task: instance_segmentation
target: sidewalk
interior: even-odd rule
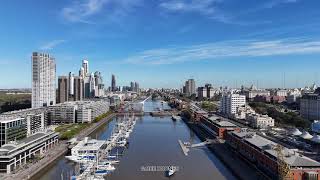
[[[65,141],[61,141],[54,147],[45,153],[43,158],[38,161],[35,163],[28,163],[19,169],[15,173],[9,174],[4,175],[4,180],[18,180],[16,179],[22,180],[29,179],[33,176],[35,175],[45,167],[52,163],[54,161],[59,157],[64,154],[67,150],[67,145]],[[22,168],[25,167],[27,168]]]
[[[195,124],[191,124],[187,123],[187,124],[197,135],[201,140],[205,140],[207,138],[212,139],[216,139],[215,143],[208,147],[231,171],[236,178],[246,180],[264,180],[271,179],[267,177],[257,169],[254,165],[249,162],[246,161],[237,154],[232,151],[225,143],[221,143],[212,135],[207,132],[197,125]]]
[[[43,158],[38,161],[30,163],[26,163],[28,164],[22,166],[21,168],[10,174],[4,174],[0,176],[0,179],[7,180],[25,180],[29,179],[34,176],[40,171],[52,163],[57,159],[66,153],[68,149],[67,141],[59,141],[59,143],[51,149],[50,149],[44,154]],[[117,115],[114,113],[112,114],[98,122],[93,124],[89,127],[78,134],[76,137],[80,139],[85,137],[89,135],[103,124],[107,122]]]

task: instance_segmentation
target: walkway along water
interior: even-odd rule
[[[195,134],[188,127],[183,121],[172,121],[171,116],[161,117],[153,117],[149,115],[145,115],[138,119],[134,130],[130,136],[129,141],[129,146],[125,151],[118,166],[108,179],[115,180],[122,180],[126,179],[135,180],[150,180],[148,179],[159,180],[166,179],[164,171],[145,171],[150,167],[178,166],[179,169],[172,178],[178,180],[188,180],[199,179],[203,180],[220,179],[236,179],[232,174],[216,156],[206,147],[198,148],[191,151],[187,157],[182,152],[177,139],[184,141],[192,139],[195,144],[201,142]],[[61,157],[55,164],[43,170],[39,175],[35,176],[36,179],[51,179],[58,180],[62,178],[67,180],[76,166],[77,165]],[[105,139],[111,134],[112,128],[115,123],[119,117],[114,117],[112,121],[103,125],[90,135],[92,138]],[[157,101],[151,101],[149,100],[145,102],[145,111],[149,108],[156,108],[160,106],[167,108],[167,104],[163,105]]]
[[[29,179],[35,176],[48,166],[53,163],[59,158],[62,156],[64,156],[68,149],[67,141],[59,141],[58,145],[54,147],[44,154],[44,157],[38,161],[39,162],[33,164],[29,163],[26,169],[22,169],[18,170],[15,174],[5,175],[2,178],[5,180],[14,180],[18,179],[20,180]],[[107,117],[103,119],[98,122],[94,123],[89,127],[76,136],[78,138],[82,138],[89,135],[98,128],[102,125],[109,121],[114,117],[117,115],[114,113],[112,114],[111,114]]]

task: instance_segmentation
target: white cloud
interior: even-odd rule
[[[262,9],[267,8],[272,8],[282,4],[296,3],[300,1],[298,0],[272,0],[263,4]]]
[[[63,8],[61,12],[62,17],[67,21],[70,22],[77,22],[90,24],[94,24],[96,23],[89,18],[93,16],[103,12],[104,9],[107,9],[106,13],[103,14],[108,17],[112,20],[119,17],[125,15],[135,7],[143,1],[141,0],[86,0],[82,1],[76,0],[78,1],[74,1],[74,3],[69,6]],[[118,17],[113,17],[113,16],[117,16]]]
[[[194,12],[209,15],[207,14],[211,14],[215,12],[215,4],[221,1],[219,0],[174,0],[172,1],[166,1],[159,4],[160,7],[165,9],[169,11],[173,11],[178,12],[176,11],[187,12]]]
[[[221,10],[218,6],[220,4],[224,2],[224,0],[174,0],[172,1],[166,0],[159,4],[159,7],[165,10],[170,13],[197,13],[215,21],[227,24],[246,25],[248,25],[248,23],[241,22],[234,19],[233,15],[232,15]]]
[[[158,49],[154,49],[141,52],[135,55],[124,60],[124,62],[128,63],[137,64],[151,64],[155,65],[160,64],[170,64],[181,63],[191,61],[212,60],[216,60],[224,58],[241,57],[255,57],[270,56],[281,55],[304,54],[320,53],[320,41],[315,41],[308,39],[300,38],[302,39],[283,39],[268,41],[246,40],[231,41],[227,41],[212,43],[189,46],[181,47],[177,47]]]
[[[54,40],[49,42],[45,44],[40,47],[40,50],[50,50],[59,45],[60,44],[64,43],[65,42],[67,41],[65,40],[59,39],[61,40]]]

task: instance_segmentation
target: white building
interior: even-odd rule
[[[69,93],[70,95],[74,95],[74,74],[71,72],[69,72]]]
[[[246,97],[244,95],[236,94],[226,93],[228,94],[223,94],[221,98],[220,107],[220,112],[227,115],[231,115],[236,113],[238,107],[245,106],[246,102]]]
[[[58,143],[58,133],[51,131],[47,131],[45,132],[40,132],[35,134],[31,136],[15,142],[11,142],[2,146],[0,149],[0,173],[5,173],[10,174],[15,170],[24,166],[28,166],[27,162],[36,158],[37,157],[43,157],[44,153],[48,151]]]
[[[77,112],[77,122],[80,123],[88,123],[92,121],[92,110],[84,107],[83,108],[79,108]]]
[[[276,96],[280,96],[285,97],[288,95],[288,91],[283,89],[284,90],[280,90],[276,91]]]
[[[43,107],[53,105],[57,104],[56,103],[56,70],[55,59],[48,54],[47,54],[35,52],[32,55],[32,108]]]
[[[198,87],[198,97],[201,98],[206,98],[207,96],[207,88],[205,87]]]
[[[258,114],[252,113],[254,114],[247,114],[246,120],[250,123],[250,127],[251,126],[254,128],[262,128],[273,127],[274,125],[274,119],[268,116],[269,115],[264,115]]]
[[[83,70],[83,75],[85,76],[89,76],[89,64],[88,60],[83,60],[82,66]],[[82,70],[81,68],[80,72]]]

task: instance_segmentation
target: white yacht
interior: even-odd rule
[[[176,170],[175,168],[171,167],[170,166],[167,172],[167,176],[170,177],[175,174]]]
[[[76,146],[71,149],[71,156],[66,156],[66,158],[72,161],[83,163],[91,161],[92,162],[97,160],[102,153],[102,150],[106,148],[107,144],[106,141],[93,139],[88,139],[88,137],[85,137],[84,140],[80,141]]]

